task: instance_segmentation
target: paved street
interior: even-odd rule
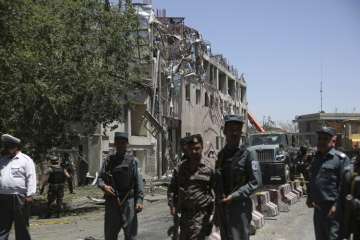
[[[266,219],[266,225],[260,230],[256,234],[251,240],[314,240],[314,233],[312,221],[312,210],[307,208],[305,205],[305,199],[302,199],[301,201],[294,205],[290,207],[290,212],[284,213],[282,212],[278,217]]]
[[[60,219],[40,220],[35,219],[31,221],[31,230],[33,239],[42,240],[74,240],[83,239],[90,236],[96,239],[104,239],[103,232],[103,210],[99,210],[94,212],[73,216],[65,217]],[[312,215],[312,211],[306,208],[303,200],[291,207],[291,211],[287,213],[282,213],[276,218],[267,219],[265,227],[257,232],[257,234],[250,239],[255,240],[313,240]],[[139,230],[139,239],[150,240],[169,239],[167,236],[167,230],[172,223],[171,217],[169,215],[165,200],[154,203],[146,203],[146,209],[140,216],[140,222],[141,226]],[[12,235],[12,240],[15,238]]]

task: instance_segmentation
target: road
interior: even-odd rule
[[[103,230],[103,216],[104,218],[103,208],[97,211],[73,216],[69,216],[58,219],[31,219],[31,232],[33,239],[42,240],[80,240],[90,236],[97,240],[104,239]],[[255,236],[251,237],[251,240],[313,240],[312,211],[306,208],[303,200],[290,207],[292,211],[285,213],[281,213],[278,217],[266,219],[266,223],[265,227],[258,231]],[[173,222],[169,215],[165,200],[154,203],[146,203],[146,207],[143,213],[139,215],[140,226],[138,240],[164,240],[169,239],[166,232]],[[12,233],[11,240],[15,239]],[[118,239],[123,239],[122,236]]]
[[[305,204],[305,199],[301,199],[302,200],[290,207],[290,212],[281,212],[280,215],[274,218],[267,218],[265,226],[262,229],[258,230],[255,236],[250,239],[253,240],[315,240],[312,220],[313,210],[306,207]]]

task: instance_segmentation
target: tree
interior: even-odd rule
[[[38,0],[0,0],[0,132],[9,132],[21,138],[36,155],[46,152],[49,148],[66,144],[74,133],[69,131],[68,126],[73,122],[81,123],[85,134],[91,134],[99,123],[108,124],[123,117],[123,106],[126,102],[124,96],[129,89],[136,87],[139,82],[136,75],[131,74],[129,69],[133,61],[134,40],[131,33],[137,27],[137,17],[131,8],[121,12],[116,8],[104,8],[104,1],[92,0],[58,0],[54,1]]]

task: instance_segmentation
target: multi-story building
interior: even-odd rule
[[[348,149],[354,147],[360,146],[360,113],[329,113],[321,112],[319,113],[300,115],[295,117],[295,122],[297,122],[299,131],[300,142],[308,144],[311,146],[315,146],[317,142],[317,137],[316,132],[319,128],[323,126],[327,126],[335,128],[338,136],[338,141],[344,148]]]
[[[126,97],[129,103],[125,109],[126,115],[124,122],[115,124],[112,128],[103,129],[99,127],[97,134],[84,141],[85,159],[89,159],[89,174],[94,176],[105,154],[112,151],[113,145],[113,135],[115,131],[126,131],[129,135],[129,147],[139,160],[142,173],[146,176],[161,176],[172,168],[176,154],[180,153],[179,144],[180,138],[190,134],[202,134],[205,142],[205,154],[211,150],[217,152],[224,144],[224,138],[222,130],[224,114],[232,113],[241,114],[247,117],[247,101],[246,94],[247,86],[243,74],[238,74],[237,70],[221,55],[213,55],[210,44],[203,39],[198,31],[185,25],[183,17],[167,17],[161,12],[156,17],[155,12],[150,4],[133,4],[139,16],[140,23],[137,31],[138,43],[135,50],[144,80],[141,87],[129,93]],[[244,138],[246,133],[246,126],[244,126]]]

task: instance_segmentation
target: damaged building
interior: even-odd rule
[[[154,10],[151,4],[147,3],[137,3],[133,5],[139,17],[139,26],[136,32],[137,36],[136,52],[144,78],[141,89],[135,90],[128,94],[129,103],[127,107],[125,121],[105,129],[99,127],[97,133],[84,140],[82,149],[84,157],[88,164],[89,176],[95,176],[105,156],[113,151],[113,136],[115,131],[124,131],[129,133],[129,148],[139,160],[142,174],[146,177],[158,177],[162,176],[175,166],[175,160],[180,152],[179,142],[181,137],[199,133],[203,135],[205,155],[210,151],[218,152],[223,146],[225,141],[222,130],[224,115],[229,113],[247,115],[247,87],[244,75],[239,73],[222,55],[212,53],[210,43],[203,39],[200,32],[186,25],[184,17],[167,17],[165,11]],[[244,139],[246,132],[246,126],[244,126]]]

